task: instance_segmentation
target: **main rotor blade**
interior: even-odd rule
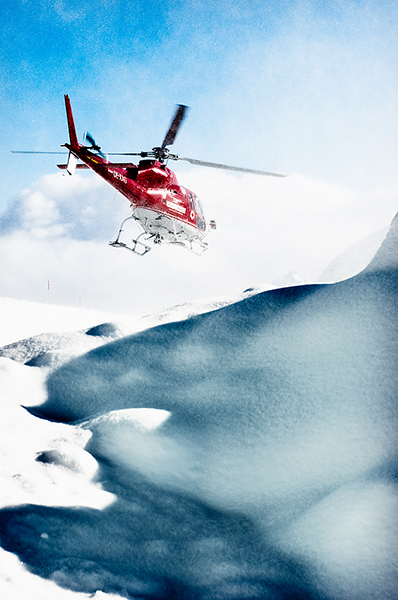
[[[61,155],[67,154],[67,153],[59,151],[54,152],[48,151],[11,151],[11,153],[31,154],[45,154],[49,155],[50,154],[54,154],[58,155],[63,154]]]
[[[172,122],[166,135],[163,141],[161,148],[163,149],[167,146],[173,144],[181,124],[185,116],[186,111],[188,107],[184,105],[177,105],[178,107]]]
[[[199,160],[185,157],[178,156],[178,160],[183,160],[195,165],[197,165],[214,168],[254,174],[260,175],[280,177],[286,177],[286,174],[280,174],[276,173],[257,170],[247,168],[237,167],[216,163]]]
[[[58,151],[11,151],[11,153],[30,154],[44,154],[51,155],[49,154],[58,155],[63,155],[67,154],[66,152]],[[141,152],[109,152],[108,155],[121,156],[125,155],[126,156],[141,156],[144,154]]]

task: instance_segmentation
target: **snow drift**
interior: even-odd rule
[[[218,310],[175,323],[169,323],[106,343],[48,373],[46,402],[29,410],[33,415],[93,433],[85,449],[98,461],[97,481],[116,500],[104,508],[27,505],[5,508],[0,513],[0,540],[3,547],[17,554],[35,573],[70,589],[90,593],[100,590],[130,598],[242,599],[295,598],[369,600],[398,598],[397,455],[397,397],[398,220],[396,216],[382,246],[367,268],[354,278],[335,284],[299,286],[263,292]],[[44,460],[60,460],[56,455],[46,454]]]

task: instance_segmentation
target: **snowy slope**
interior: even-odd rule
[[[126,315],[114,314],[100,311],[86,310],[79,308],[67,307],[50,304],[44,304],[8,298],[0,298],[0,346],[6,345],[21,339],[44,333],[73,332],[79,329],[88,328],[109,321],[125,321],[130,322],[134,319]]]
[[[374,232],[347,249],[336,257],[324,270],[319,278],[319,282],[331,283],[341,281],[357,274],[363,270],[373,258],[385,238],[389,228],[387,227]]]
[[[386,239],[369,266],[357,276],[337,284],[298,286],[245,296],[233,304],[227,299],[179,308],[147,319],[126,321],[92,328],[87,322],[78,332],[46,333],[9,344],[2,349],[1,368],[2,468],[0,542],[4,550],[0,556],[0,590],[5,598],[44,598],[118,597],[158,599],[239,600],[247,599],[388,600],[398,598],[398,553],[396,465],[398,416],[396,406],[398,221],[396,217]]]
[[[186,319],[193,315],[217,309],[240,300],[250,294],[243,293],[239,296],[210,298],[174,306],[157,313],[141,316],[137,316],[120,313],[113,313],[25,301],[8,298],[0,298],[0,347],[24,339],[45,333],[53,334],[62,333],[74,333],[78,330],[84,330],[106,323],[112,323],[119,332],[116,336],[142,330],[162,323]],[[274,286],[262,286],[263,290]]]

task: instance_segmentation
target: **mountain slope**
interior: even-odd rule
[[[50,371],[46,380],[47,400],[30,409],[30,420],[91,435],[84,451],[97,461],[95,480],[102,494],[112,494],[113,501],[101,508],[88,504],[73,507],[47,506],[42,502],[4,508],[0,513],[0,539],[2,547],[17,554],[31,571],[66,588],[85,593],[105,592],[126,597],[242,600],[249,599],[388,600],[398,599],[398,554],[396,461],[398,416],[397,407],[398,221],[396,216],[385,240],[368,267],[355,277],[336,284],[297,286],[257,294],[225,307],[178,322],[168,323],[106,343]],[[46,453],[46,461],[59,468],[60,456]]]

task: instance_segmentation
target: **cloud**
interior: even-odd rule
[[[200,257],[177,247],[164,246],[156,247],[143,259],[123,250],[111,248],[107,243],[115,237],[121,222],[130,212],[128,203],[107,184],[92,174],[69,176],[47,174],[11,201],[0,219],[0,253],[7,258],[0,263],[0,295],[37,301],[47,302],[47,282],[50,281],[52,303],[138,314],[145,314],[177,304],[208,297],[235,296],[250,287],[269,283],[294,270],[306,281],[315,281],[331,260],[350,245],[389,223],[396,212],[397,189],[390,188],[367,194],[294,173],[285,179],[235,175],[208,169],[181,170],[179,181],[198,193],[204,203],[206,216],[217,221],[218,229],[208,235],[209,249]]]
[[[0,219],[0,233],[4,235],[13,231],[21,230],[27,232],[34,238],[58,238],[66,236],[76,240],[84,240],[103,239],[109,224],[119,224],[123,214],[127,214],[128,204],[120,197],[114,202],[115,192],[99,178],[87,177],[77,175],[73,177],[65,176],[59,173],[45,176],[11,200],[5,212]]]

